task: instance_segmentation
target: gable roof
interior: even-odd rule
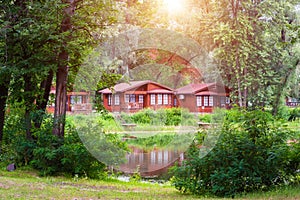
[[[155,82],[148,80],[144,80],[146,81],[131,81],[128,83],[120,83],[116,85],[111,89],[108,88],[98,91],[98,93],[108,94],[113,92],[117,93],[119,92],[123,92],[134,89],[147,84],[154,84],[160,86],[162,88],[164,88],[164,90],[172,91],[174,90],[168,87]],[[156,90],[158,90],[157,88]]]
[[[201,91],[207,91],[213,95],[215,92],[216,87],[223,87],[224,93],[225,91],[225,86],[221,84],[217,83],[200,83],[198,84],[190,84],[177,89],[176,92],[178,94],[194,94],[198,95],[202,94]]]
[[[190,84],[177,89],[176,92],[179,94],[194,94],[211,86],[215,84],[216,83],[200,83],[198,84]]]

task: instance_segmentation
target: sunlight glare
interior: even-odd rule
[[[163,0],[163,3],[166,8],[167,8],[169,13],[171,14],[175,14],[183,11],[184,6],[184,2],[183,1],[185,0]]]

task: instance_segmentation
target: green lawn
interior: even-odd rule
[[[2,169],[0,172],[0,199],[73,199],[71,200],[78,199],[162,199],[166,200],[171,199],[219,199],[221,198],[205,197],[198,197],[190,195],[184,195],[180,193],[171,186],[169,185],[163,185],[147,183],[126,182],[116,181],[118,180],[102,181],[81,179],[60,177],[38,177],[35,172],[31,170],[17,170],[14,172],[7,172]],[[282,188],[271,191],[270,192],[249,194],[246,196],[242,196],[235,199],[300,199],[300,187],[291,187],[287,188]]]

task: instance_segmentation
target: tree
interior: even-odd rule
[[[35,101],[39,107],[40,102],[47,103],[48,97],[45,93],[39,91],[40,82],[44,81],[47,77],[48,71],[53,70],[55,60],[54,48],[57,43],[53,42],[57,39],[56,23],[57,17],[56,17],[58,5],[55,1],[51,0],[43,1],[29,1],[23,0],[21,1],[14,1],[8,2],[6,1],[1,4],[2,8],[1,19],[3,21],[1,42],[4,48],[1,48],[1,54],[4,55],[0,63],[4,66],[1,70],[1,76],[4,76],[2,84],[1,99],[4,107],[0,111],[5,112],[5,102],[9,96],[10,103],[18,102],[24,109],[24,117],[26,134],[28,139],[32,138],[31,132],[32,122],[31,113],[36,110]],[[4,120],[0,127],[3,128]]]
[[[282,98],[282,89],[286,87],[289,79],[284,77],[288,74],[291,74],[295,69],[295,65],[298,61],[293,61],[294,64],[283,64],[282,61],[289,61],[298,56],[292,51],[294,45],[291,41],[293,40],[291,36],[297,33],[296,28],[288,28],[294,25],[293,14],[295,11],[295,5],[297,2],[292,0],[275,2],[271,1],[250,1],[230,0],[212,1],[208,0],[194,1],[188,1],[192,6],[186,16],[174,19],[178,25],[176,30],[181,31],[186,33],[195,39],[209,51],[214,53],[214,60],[221,72],[224,81],[232,90],[232,100],[242,107],[252,107],[270,105],[276,107],[280,106],[275,100]],[[284,41],[278,39],[283,37],[282,33],[289,35]]]
[[[69,72],[70,68],[75,68],[82,63],[82,58],[85,52],[91,45],[96,44],[96,36],[99,34],[96,32],[104,29],[113,21],[113,16],[110,15],[112,11],[111,2],[107,1],[97,0],[87,2],[80,0],[64,0],[64,4],[62,21],[60,27],[60,32],[63,36],[62,45],[59,51],[58,62],[58,66],[56,74],[56,93],[55,104],[54,121],[53,134],[63,138],[64,134],[64,130],[67,98],[67,85]],[[74,69],[75,73],[78,70]]]

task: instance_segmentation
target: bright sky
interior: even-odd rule
[[[163,3],[164,5],[167,9],[170,14],[175,14],[183,11],[184,7],[184,0],[163,0]]]

